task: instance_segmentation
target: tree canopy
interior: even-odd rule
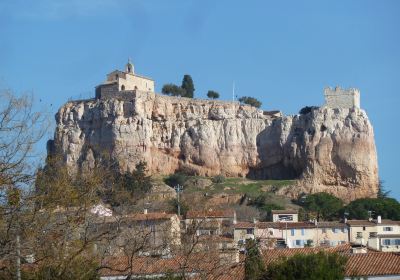
[[[256,108],[260,108],[262,104],[262,102],[261,102],[255,98],[246,96],[243,96],[238,99],[241,103],[256,107]]]
[[[172,83],[168,84],[165,84],[162,88],[162,93],[167,95],[174,96],[180,96],[184,97],[186,94],[185,90],[182,88],[174,84],[170,84]]]
[[[186,74],[183,78],[181,87],[174,84],[170,83],[164,85],[161,90],[163,94],[173,96],[178,96],[182,97],[193,98],[194,96],[194,92],[195,90],[193,81],[191,77],[191,76]]]
[[[339,213],[343,206],[343,201],[340,199],[330,194],[323,192],[312,194],[307,195],[305,199],[299,202],[304,208],[307,212],[312,212],[316,215],[318,220],[320,219],[327,220],[331,220],[339,217]]]
[[[191,76],[187,74],[185,74],[183,78],[181,87],[185,92],[185,96],[183,97],[193,98],[194,96],[194,92],[195,90],[193,81]]]
[[[345,207],[345,211],[348,212],[350,219],[365,219],[369,218],[369,211],[371,211],[371,215],[375,217],[379,215],[385,219],[400,220],[400,203],[396,199],[392,198],[361,198],[363,199],[358,199],[351,202]]]
[[[253,280],[262,279],[262,276],[265,272],[265,267],[264,262],[260,253],[257,245],[257,241],[252,239],[250,239],[246,241],[246,248],[245,269],[245,280]]]
[[[213,99],[218,99],[220,96],[218,92],[211,90],[210,89],[207,93],[207,97]]]
[[[267,271],[262,279],[269,280],[322,280],[320,279],[329,280],[340,280],[344,279],[345,265],[348,259],[340,254],[320,252],[315,254],[297,254],[289,258],[280,260],[269,265]]]

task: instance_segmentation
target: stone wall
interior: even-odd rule
[[[333,89],[329,87],[328,87],[324,89],[325,101],[325,107],[334,108],[354,108],[352,107],[360,108],[360,93],[358,89],[353,88],[347,89],[343,89],[339,87],[337,87]]]
[[[112,98],[118,91],[118,84],[116,83],[111,83],[113,84],[108,84],[100,85],[96,87],[96,91],[95,93],[96,99]]]

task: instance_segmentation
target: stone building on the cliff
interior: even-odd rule
[[[100,85],[96,87],[96,99],[111,97],[115,96],[118,93],[122,93],[128,91],[137,90],[147,92],[154,92],[155,87],[155,83],[153,79],[139,75],[134,72],[134,65],[129,59],[127,65],[126,63],[125,71],[115,70],[108,74],[105,82]]]
[[[330,87],[325,88],[324,90],[325,102],[325,106],[331,108],[360,108],[360,92],[359,90],[355,88],[343,89],[338,86],[334,88],[334,89]]]

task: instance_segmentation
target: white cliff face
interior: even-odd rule
[[[149,93],[132,94],[132,98],[70,102],[63,106],[56,115],[57,125],[54,141],[51,146],[50,154],[61,155],[65,163],[73,173],[80,169],[89,170],[111,161],[117,162],[122,171],[133,170],[140,160],[146,160],[150,173],[157,174],[169,174],[179,170],[184,170],[196,174],[209,176],[220,174],[227,176],[247,176],[259,178],[284,179],[301,179],[299,188],[282,190],[288,194],[293,195],[299,191],[311,191],[326,190],[340,196],[349,191],[356,197],[376,195],[378,182],[377,161],[372,127],[364,111],[357,109],[336,109],[322,108],[305,115],[274,118],[255,108],[230,102],[175,98]]]

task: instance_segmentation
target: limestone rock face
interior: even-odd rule
[[[200,175],[211,176],[221,174],[225,176],[244,176],[267,179],[299,179],[297,188],[281,190],[292,197],[302,191],[308,192],[327,191],[342,197],[352,198],[376,195],[378,182],[377,159],[374,141],[373,129],[365,112],[360,109],[332,109],[323,107],[304,115],[276,117],[253,107],[228,102],[169,97],[151,93],[131,93],[130,97],[117,99],[76,101],[65,104],[56,115],[57,125],[54,140],[50,141],[48,150],[51,155],[59,155],[71,172],[90,169],[113,162],[117,164],[122,172],[132,170],[140,160],[145,160],[151,174],[168,174],[181,170]]]

